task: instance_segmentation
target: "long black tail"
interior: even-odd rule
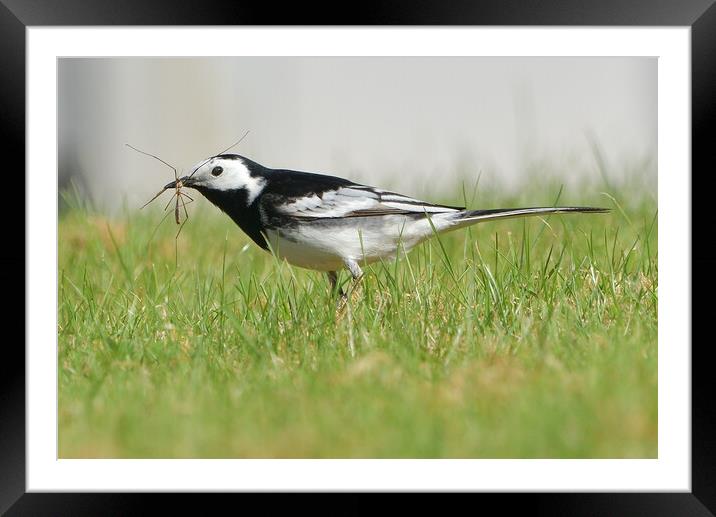
[[[608,213],[611,209],[592,207],[528,207],[524,208],[502,209],[472,210],[466,210],[460,214],[458,225],[463,226],[489,220],[517,217],[535,216],[558,213]]]

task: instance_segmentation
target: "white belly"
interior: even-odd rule
[[[341,220],[320,220],[303,223],[280,231],[269,230],[267,233],[271,247],[276,255],[299,267],[322,271],[335,271],[344,268],[346,260],[354,261],[362,265],[381,260],[392,260],[432,235],[433,231],[427,219],[410,218],[400,215],[392,216],[366,217]],[[434,216],[433,223],[438,231],[450,226],[447,219]]]

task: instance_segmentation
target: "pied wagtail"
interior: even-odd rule
[[[435,234],[457,229],[487,220],[557,213],[600,213],[609,209],[586,207],[541,207],[477,210],[434,204],[382,189],[355,183],[346,179],[333,176],[265,167],[247,158],[234,154],[220,154],[204,160],[195,166],[192,173],[179,179],[183,186],[195,189],[224,212],[261,248],[273,251],[278,256],[299,267],[326,272],[333,290],[336,286],[338,269],[347,268],[356,281],[362,276],[361,265],[385,259],[394,259]],[[176,186],[174,181],[164,188]]]

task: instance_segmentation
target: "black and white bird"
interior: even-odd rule
[[[361,266],[377,261],[394,259],[435,234],[457,229],[488,220],[558,213],[606,213],[608,209],[588,207],[541,207],[475,210],[431,203],[386,190],[357,183],[335,176],[265,167],[245,157],[234,154],[221,154],[204,160],[195,166],[192,173],[177,180],[184,186],[195,189],[224,212],[261,248],[272,251],[293,265],[327,273],[331,285],[335,290],[338,270],[347,268],[356,281],[362,276]],[[165,188],[176,186],[174,181]]]

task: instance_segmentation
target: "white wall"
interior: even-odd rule
[[[249,128],[250,136],[234,150],[268,166],[332,173],[363,182],[396,188],[418,196],[429,192],[456,193],[457,171],[472,177],[482,171],[482,180],[517,187],[530,175],[529,163],[545,161],[548,170],[566,181],[598,174],[590,138],[600,143],[613,179],[636,170],[645,171],[656,190],[657,94],[657,63],[655,58],[177,58],[164,59],[118,58],[110,59],[62,59],[59,66],[60,178],[79,171],[98,206],[109,209],[119,206],[124,196],[133,207],[171,179],[171,171],[123,146],[127,142],[158,155],[182,169],[223,149]]]

